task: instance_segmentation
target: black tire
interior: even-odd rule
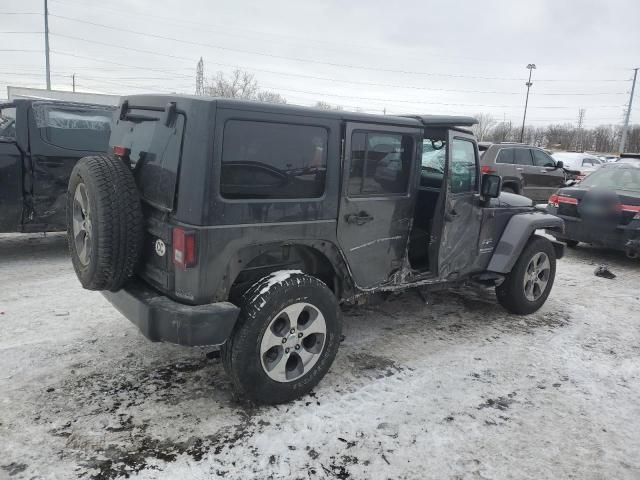
[[[546,238],[533,235],[523,250],[510,273],[506,277],[503,283],[496,288],[496,293],[498,301],[505,309],[511,313],[524,315],[532,313],[538,310],[545,302],[553,286],[556,269],[556,257],[554,248],[550,241]],[[550,265],[549,279],[544,290],[539,297],[532,301],[527,298],[525,294],[525,276],[527,272],[527,268],[535,255],[541,251],[548,257]]]
[[[276,404],[290,401],[306,394],[324,377],[334,360],[338,350],[342,327],[342,317],[336,298],[329,288],[319,279],[300,273],[293,273],[282,280],[274,283],[274,276],[282,272],[277,272],[258,281],[243,294],[240,306],[241,311],[232,335],[222,347],[222,358],[224,367],[232,382],[237,394],[258,404]],[[270,378],[263,367],[260,351],[263,336],[278,314],[288,307],[301,302],[311,304],[321,312],[326,323],[326,334],[316,363],[300,377],[288,382],[279,382]]]
[[[85,289],[117,291],[132,274],[140,255],[143,236],[143,220],[139,196],[131,169],[121,160],[111,155],[98,155],[83,158],[76,164],[71,174],[67,195],[67,233],[69,248],[73,265],[78,278]],[[85,191],[89,213],[88,221],[90,234],[87,243],[88,247],[83,248],[84,242],[75,240],[81,238],[80,234],[74,236],[74,215],[79,214],[76,219],[88,220],[76,199],[76,192]]]

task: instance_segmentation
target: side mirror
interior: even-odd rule
[[[555,165],[557,169],[560,169],[564,167],[564,165],[563,161],[559,160],[558,160]]]
[[[482,176],[481,189],[481,196],[487,199],[490,198],[495,198],[499,197],[501,190],[502,184],[502,180],[501,176],[497,175],[489,174],[485,174]]]

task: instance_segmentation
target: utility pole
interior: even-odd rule
[[[529,79],[526,84],[527,88],[527,91],[524,111],[522,127],[520,137],[520,143],[524,142],[523,141],[527,109],[528,105],[529,91],[532,84],[531,80],[532,74],[532,70],[537,68],[535,64],[528,64],[526,68],[529,69]]]
[[[638,71],[639,68],[635,68],[632,87],[629,100],[628,107],[626,111],[625,117],[619,149],[619,153],[624,153],[630,117],[636,82]]]
[[[195,95],[201,96],[205,95],[204,86],[204,71],[203,60],[201,56],[197,64],[196,79],[196,88]]]
[[[45,51],[46,73],[46,86],[47,90],[51,90],[50,68],[50,64],[49,39],[48,14],[48,0],[44,0],[44,12],[45,34]]]
[[[73,73],[72,78],[72,90],[75,94],[76,89],[76,85],[75,80],[76,75],[77,74]]]
[[[578,114],[577,131],[575,148],[578,153],[584,151],[583,141],[582,136],[582,132],[584,124],[584,118],[586,113],[586,109],[580,108]]]

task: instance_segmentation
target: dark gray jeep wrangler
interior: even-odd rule
[[[338,350],[341,333],[340,303],[356,301],[367,294],[418,287],[431,288],[470,280],[496,287],[498,301],[510,312],[526,315],[542,307],[553,285],[557,258],[562,257],[564,245],[534,234],[539,229],[563,231],[562,219],[534,209],[530,200],[514,194],[500,194],[501,177],[481,174],[477,144],[467,127],[476,122],[473,118],[440,116],[379,116],[214,98],[154,95],[125,98],[112,126],[111,154],[83,158],[73,170],[68,189],[68,233],[73,265],[84,288],[103,291],[107,299],[151,340],[191,346],[221,346],[223,363],[238,392],[260,403],[282,403],[309,392],[327,372]]]

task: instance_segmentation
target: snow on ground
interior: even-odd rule
[[[527,317],[508,316],[490,293],[472,290],[454,290],[432,295],[427,305],[415,292],[407,292],[377,305],[345,311],[345,338],[332,370],[311,395],[285,406],[256,408],[234,399],[218,358],[207,358],[207,351],[150,343],[97,293],[82,290],[73,272],[62,235],[5,236],[0,236],[0,478],[175,479],[329,478],[346,479],[558,479],[640,478],[640,266],[619,255],[582,246],[559,263],[555,289],[542,311]],[[609,280],[593,276],[596,264],[607,262],[618,278]]]

